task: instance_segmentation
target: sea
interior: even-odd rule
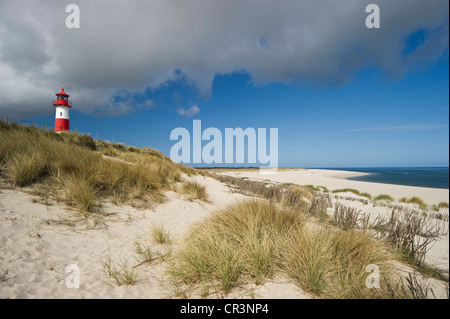
[[[413,186],[434,188],[449,189],[449,167],[409,167],[405,168],[393,167],[384,167],[382,168],[328,168],[335,170],[341,170],[361,172],[366,173],[370,173],[369,175],[350,177],[346,179],[350,180],[371,182]]]

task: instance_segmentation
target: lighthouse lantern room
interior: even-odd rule
[[[72,106],[72,103],[68,99],[70,95],[65,92],[63,87],[60,93],[56,93],[57,100],[53,100],[53,104],[56,108],[55,121],[55,132],[70,131],[69,122],[69,110]]]

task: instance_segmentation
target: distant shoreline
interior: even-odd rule
[[[414,196],[420,197],[431,205],[449,201],[449,190],[442,188],[434,188],[395,184],[354,180],[355,176],[359,178],[363,178],[371,174],[339,170],[313,169],[281,169],[272,174],[260,174],[258,170],[254,169],[241,169],[237,170],[231,169],[221,168],[220,173],[240,177],[245,177],[257,180],[269,180],[280,183],[291,183],[299,185],[304,185],[323,186],[329,189],[330,191],[338,189],[355,189],[361,192],[366,192],[374,196],[385,194],[391,195],[394,199],[399,200],[404,197],[410,198]]]
[[[317,170],[324,171],[328,177],[352,181],[367,182],[381,184],[388,184],[415,187],[420,187],[436,189],[449,189],[449,167],[362,167],[360,168],[279,168],[277,172],[294,171],[300,171]],[[259,167],[214,167],[210,168],[204,167],[200,167],[197,169],[216,171],[229,171],[252,172],[259,171]]]

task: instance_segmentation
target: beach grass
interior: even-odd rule
[[[302,288],[321,297],[330,298],[365,298],[371,295],[366,286],[367,273],[366,269],[368,265],[376,265],[385,271],[385,276],[391,270],[389,264],[392,256],[386,246],[364,234],[353,231],[337,231],[328,229],[316,230],[306,229],[290,239],[286,244],[284,259],[287,271],[299,284]]]
[[[405,197],[401,198],[399,201],[404,203],[408,203],[417,204],[421,210],[426,210],[428,206],[424,201],[424,200],[416,196],[410,198],[409,199]]]
[[[349,188],[345,188],[343,189],[336,189],[331,192],[333,193],[337,193],[350,192],[354,194],[359,196],[361,194],[359,190]]]
[[[20,186],[26,186],[33,183],[38,181],[47,174],[48,170],[47,160],[44,155],[36,152],[37,153],[25,154],[18,154],[11,157],[7,163],[6,169],[7,173],[12,179],[15,185]]]
[[[365,193],[360,193],[360,196],[365,197],[370,200],[372,199],[372,195],[368,193],[364,192]]]
[[[384,201],[393,202],[395,200],[392,196],[385,194],[381,194],[377,196],[374,199],[374,201]]]
[[[366,192],[360,192],[359,190],[355,189],[347,188],[343,188],[345,189],[337,189],[332,191],[332,193],[338,193],[349,192],[359,196],[364,197],[370,200],[372,199],[372,195]]]
[[[314,191],[318,192],[322,190],[320,188],[313,185],[307,184],[309,185],[303,185],[303,187],[311,190]]]
[[[95,180],[87,178],[86,176],[82,176],[73,174],[64,175],[60,178],[60,182],[65,188],[66,196],[67,200],[75,205],[77,205],[81,212],[85,214],[91,213],[94,209],[97,195],[97,190],[95,186]]]
[[[391,258],[390,251],[382,242],[374,240],[365,234],[352,231],[346,232],[331,228],[312,229],[306,225],[305,216],[297,211],[262,200],[251,200],[232,205],[218,212],[211,218],[195,226],[186,238],[185,243],[173,258],[170,273],[176,281],[189,285],[210,285],[226,293],[235,287],[247,282],[262,284],[268,278],[273,277],[276,273],[285,272],[295,280],[301,288],[319,296],[342,298],[363,298],[369,295],[365,282],[367,265],[376,264],[383,268],[383,273],[387,275],[390,271],[389,261]]]
[[[114,283],[119,286],[126,285],[135,285],[138,280],[138,271],[134,268],[129,266],[123,262],[118,263],[112,262],[111,258],[109,258],[105,261],[102,261],[104,276],[110,281]]]
[[[134,242],[135,250],[138,255],[143,259],[143,262],[151,263],[154,259],[154,254],[150,246],[144,242],[143,242],[138,238],[136,238]]]
[[[185,181],[181,187],[180,193],[189,201],[198,200],[207,202],[208,200],[208,195],[206,191],[206,187],[197,182],[193,181]]]
[[[440,202],[438,205],[439,208],[449,208],[449,203],[447,202]]]
[[[159,225],[153,225],[150,230],[153,241],[158,244],[168,244],[171,242],[170,238],[170,234],[165,230],[163,226]]]
[[[90,136],[67,132],[59,134],[51,131],[29,126],[0,122],[0,172],[13,184],[20,187],[35,186],[44,183],[51,186],[46,188],[49,196],[62,200],[66,200],[68,204],[75,206],[83,213],[90,213],[102,199],[111,198],[114,203],[131,204],[138,207],[149,207],[164,201],[164,191],[173,188],[176,182],[180,182],[182,174],[191,175],[196,174],[197,170],[175,163],[169,158],[155,150],[146,148],[142,149],[99,141],[94,141]]]

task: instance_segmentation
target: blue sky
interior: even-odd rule
[[[351,82],[339,87],[317,87],[278,83],[256,86],[249,75],[245,72],[215,76],[211,97],[207,98],[200,96],[194,87],[188,85],[183,80],[167,84],[166,88],[146,93],[163,106],[119,116],[93,116],[78,112],[76,104],[71,111],[71,128],[95,137],[98,131],[100,139],[119,142],[140,147],[153,147],[168,155],[175,142],[169,139],[170,132],[177,127],[184,127],[192,133],[192,119],[202,120],[202,128],[215,127],[223,131],[228,127],[279,128],[279,165],[283,167],[347,167],[448,166],[449,138],[449,90],[449,69],[448,58],[444,58],[428,69],[410,73],[398,79],[387,79],[380,70],[370,69],[359,71]],[[201,111],[193,117],[182,117],[176,112],[177,108],[197,104]],[[52,125],[54,118],[53,109],[49,103],[49,114],[34,120],[39,126]]]
[[[80,0],[81,29],[68,29],[63,25],[66,18],[65,5],[72,1],[37,0],[32,3],[15,0],[0,1],[0,114],[22,123],[54,126],[53,94],[64,87],[74,104],[70,112],[70,129],[106,140],[142,147],[153,147],[168,155],[175,142],[169,139],[172,129],[183,127],[192,132],[193,120],[202,120],[202,128],[215,127],[223,133],[226,128],[279,128],[279,167],[390,167],[449,166],[449,75],[448,40],[449,20],[447,0],[400,0],[396,1],[380,0],[381,29],[368,29],[365,25],[367,0],[306,0],[289,2],[282,6],[276,1],[232,0],[215,2],[199,0],[184,2],[172,0],[135,1],[131,3]]]

